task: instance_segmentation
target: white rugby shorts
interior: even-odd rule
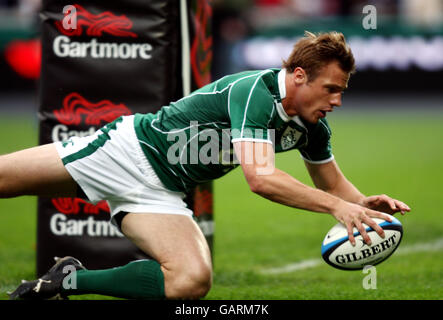
[[[169,214],[177,214],[193,217],[193,211],[188,209],[184,201],[185,193],[168,190],[160,180],[142,151],[134,129],[134,116],[124,116],[116,121],[107,125],[90,136],[84,137],[73,137],[64,142],[55,142],[56,148],[67,170],[93,204],[103,200],[107,201],[111,211],[111,223],[118,227],[115,217],[118,212]]]

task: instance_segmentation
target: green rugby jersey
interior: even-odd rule
[[[162,182],[169,190],[186,192],[201,183],[221,177],[239,165],[233,154],[233,141],[254,141],[272,143],[276,153],[294,149],[298,149],[305,160],[315,163],[327,162],[333,159],[330,143],[331,132],[326,120],[322,119],[315,125],[305,122],[297,116],[290,118],[284,110],[281,101],[286,96],[285,81],[285,69],[269,69],[258,71],[248,71],[226,76],[193,92],[188,96],[163,107],[156,114],[135,114],[135,128],[138,139],[144,153]]]

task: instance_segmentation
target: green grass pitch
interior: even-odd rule
[[[442,193],[443,169],[443,113],[386,112],[343,112],[339,110],[328,117],[333,133],[333,149],[336,159],[345,175],[366,195],[385,193],[407,203],[413,211],[405,216],[396,215],[403,223],[405,234],[399,250],[386,261],[377,266],[377,288],[373,290],[364,290],[362,283],[365,276],[361,271],[339,271],[320,261],[320,245],[325,234],[336,222],[331,216],[285,207],[251,194],[239,168],[214,183],[215,195],[214,203],[215,217],[214,284],[206,299],[443,299],[443,198]],[[12,290],[23,279],[35,278],[36,199],[31,196],[8,200],[0,200],[0,299],[7,299],[6,291]],[[37,124],[35,119],[23,117],[10,117],[2,115],[0,119],[0,155],[37,144]],[[303,182],[312,185],[298,152],[293,151],[276,156],[276,165]],[[317,261],[311,266],[289,272],[266,274],[266,270],[308,261]],[[104,299],[108,297],[88,295],[72,298],[77,299]]]

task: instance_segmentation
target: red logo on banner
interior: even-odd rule
[[[52,199],[52,203],[59,212],[67,215],[72,214],[77,214],[80,212],[87,214],[98,214],[102,211],[107,213],[111,212],[106,201],[101,201],[95,205],[92,204],[82,199],[78,198],[56,198]]]
[[[129,31],[133,25],[132,21],[124,15],[117,16],[108,11],[95,15],[89,12],[80,5],[78,3],[73,5],[76,9],[77,21],[77,25],[75,29],[65,29],[63,26],[63,20],[54,22],[57,28],[62,34],[69,36],[79,36],[83,34],[83,28],[86,28],[86,35],[91,36],[101,36],[105,33],[115,36],[124,37],[129,37],[138,38],[137,34]]]
[[[96,103],[91,103],[79,94],[74,92],[66,96],[63,101],[63,108],[59,110],[54,110],[54,115],[60,123],[67,125],[79,125],[84,122],[87,125],[98,125],[102,122],[111,122],[117,118],[124,115],[131,115],[131,110],[123,104],[115,104],[108,100],[103,100]]]
[[[212,36],[207,34],[210,22],[209,20],[212,16],[212,9],[208,1],[204,0],[198,0],[197,3],[196,13],[194,18],[195,28],[195,34],[191,49],[191,65],[197,87],[201,87],[211,82],[210,68],[212,59]]]
[[[213,210],[213,202],[212,193],[207,190],[201,190],[197,188],[194,195],[194,214],[197,218],[198,217],[203,214],[212,214]]]

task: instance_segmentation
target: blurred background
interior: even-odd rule
[[[253,68],[263,68],[279,66],[282,60],[288,56],[293,45],[306,29],[313,32],[337,30],[344,33],[355,55],[359,73],[353,80],[352,87],[353,91],[404,91],[411,89],[432,91],[442,89],[437,80],[443,70],[443,0],[384,0],[380,1],[340,0],[276,0],[222,1],[215,1],[215,18],[214,33],[217,37],[215,55],[214,74],[216,78],[224,73]],[[363,14],[365,5],[371,5],[376,11],[376,20],[370,21],[368,12]],[[373,27],[364,25],[365,18]]]
[[[41,4],[41,0],[0,0],[0,112],[7,113],[33,114],[35,118],[38,107],[37,104],[37,98],[38,80],[40,72],[40,63],[41,47],[38,39],[39,35],[39,25],[38,14]]]
[[[307,30],[313,32],[337,30],[344,33],[355,55],[358,71],[353,77],[346,97],[352,101],[354,95],[359,95],[359,102],[355,107],[364,107],[366,99],[361,99],[362,95],[372,95],[376,93],[388,102],[378,104],[387,107],[393,100],[404,106],[416,106],[417,100],[427,99],[431,107],[441,107],[443,64],[443,0],[375,0],[371,1],[357,0],[213,0],[213,14],[214,56],[211,79],[215,80],[227,74],[248,69],[258,69],[281,66],[281,60],[287,57],[297,39]],[[0,0],[0,111],[9,112],[36,111],[36,95],[40,66],[40,54],[38,14],[42,0]],[[376,8],[376,20],[369,18],[369,12],[363,9],[367,4]],[[365,16],[372,29],[364,28]]]

